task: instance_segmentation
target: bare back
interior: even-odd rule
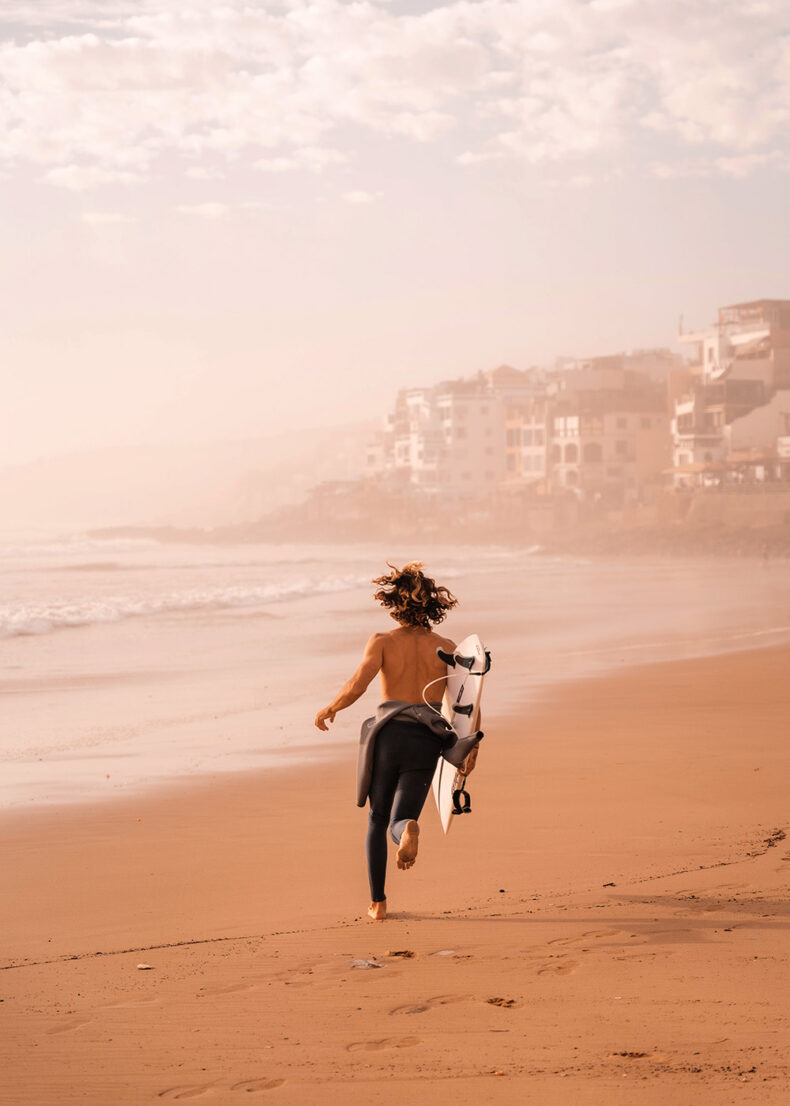
[[[413,703],[423,703],[423,688],[428,701],[439,702],[445,690],[446,666],[437,656],[437,648],[452,652],[455,642],[427,629],[416,627],[400,627],[387,633],[378,635],[382,645],[381,682],[383,700],[398,700]]]

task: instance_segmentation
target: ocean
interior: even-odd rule
[[[546,555],[537,548],[432,546],[419,551],[361,544],[208,546],[74,536],[0,541],[0,696],[0,804],[6,807],[104,799],[198,775],[279,767],[318,757],[349,756],[361,721],[377,702],[377,688],[340,715],[328,737],[313,728],[312,719],[354,670],[368,634],[393,625],[371,599],[371,578],[385,570],[387,561],[424,560],[428,571],[455,591],[461,602],[443,627],[456,640],[475,630],[489,644],[494,658],[484,706],[494,740],[496,714],[519,711],[524,716],[526,741],[530,707],[564,683],[630,665],[764,646],[790,640],[790,577],[786,563],[723,559],[607,559]]]

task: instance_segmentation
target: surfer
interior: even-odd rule
[[[377,674],[381,674],[382,706],[378,709],[384,716],[369,730],[370,742],[362,741],[360,767],[359,806],[369,797],[370,807],[366,846],[371,903],[367,913],[374,921],[386,919],[385,879],[387,856],[387,826],[397,847],[397,867],[409,870],[416,860],[419,841],[419,817],[429,790],[439,756],[452,732],[439,714],[447,670],[436,649],[452,653],[456,643],[432,630],[458,602],[451,592],[423,573],[421,562],[410,562],[400,569],[388,564],[391,571],[371,581],[379,587],[374,596],[398,624],[395,630],[373,634],[368,642],[360,665],[330,704],[316,714],[315,725],[325,732],[339,711],[359,700]],[[467,775],[474,766],[478,750],[475,745],[460,770]],[[431,703],[424,697],[430,688]]]

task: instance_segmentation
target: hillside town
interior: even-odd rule
[[[299,514],[308,523],[328,522],[353,530],[419,522],[422,532],[445,529],[449,519],[464,519],[485,529],[540,538],[570,525],[599,526],[625,520],[657,525],[692,517],[748,526],[785,522],[790,515],[790,300],[765,299],[720,307],[713,325],[677,334],[682,353],[656,348],[557,362],[554,366],[517,369],[506,365],[466,378],[402,390],[367,451],[367,471],[356,480],[327,482],[315,488]]]
[[[553,370],[498,368],[469,379],[401,391],[385,426],[368,451],[368,477],[403,485],[425,496],[486,497],[499,490],[538,496],[569,490],[579,498],[617,504],[642,501],[654,487],[790,482],[790,301],[763,300],[721,308],[714,326],[677,337],[691,352],[689,359],[663,348],[559,363]]]
[[[313,485],[301,499],[250,521],[209,530],[157,529],[162,540],[216,541],[418,539],[533,543],[543,548],[612,552],[640,551],[790,554],[790,300],[764,299],[720,307],[713,325],[693,331],[681,327],[677,337],[682,353],[661,347],[582,359],[562,359],[552,366],[520,369],[505,365],[469,377],[401,390],[365,452],[363,472]]]

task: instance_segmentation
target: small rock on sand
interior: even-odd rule
[[[153,970],[153,966],[149,964],[145,963],[140,963],[136,966],[138,970]]]
[[[372,969],[379,968],[382,966],[374,960],[370,959],[356,959],[352,961],[352,967],[359,969]]]

